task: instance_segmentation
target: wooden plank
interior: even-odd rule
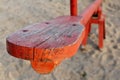
[[[58,65],[63,59],[70,57],[74,55],[78,48],[81,43],[84,36],[84,26],[80,24],[80,18],[82,17],[68,16],[63,16],[46,22],[34,24],[34,25],[26,27],[10,35],[7,39],[7,47],[8,53],[9,53],[13,56],[24,59],[31,60],[32,67],[37,71],[40,73],[47,73],[51,71],[56,66],[54,65]]]

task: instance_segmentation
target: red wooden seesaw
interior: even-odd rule
[[[62,16],[49,21],[35,24],[24,28],[12,34],[7,37],[7,49],[8,53],[15,57],[27,60],[30,60],[31,64],[35,71],[42,74],[50,73],[56,66],[66,58],[70,58],[71,57],[76,53],[78,49],[81,44],[85,46],[87,41],[88,34],[90,33],[92,23],[95,23],[99,25],[99,48],[102,48],[103,46],[103,40],[105,37],[105,18],[102,12],[101,6],[102,0],[97,0],[92,3],[82,14],[78,16],[77,11],[77,0],[70,0],[71,2],[71,16]]]

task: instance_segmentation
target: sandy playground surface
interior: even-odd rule
[[[64,61],[50,74],[46,75],[41,75],[37,73],[32,69],[30,64],[29,61],[26,61],[15,58],[9,55],[6,50],[6,37],[11,33],[28,25],[35,23],[44,21],[49,20],[61,15],[69,15],[69,0],[0,0],[0,80],[120,80],[120,0],[105,0],[103,3],[103,10],[106,15],[106,40],[103,42],[105,43],[104,47],[102,51],[97,50],[97,40],[98,42],[97,33],[97,26],[93,24],[93,30],[88,40],[88,43],[85,51],[78,50],[77,54],[71,58]],[[79,0],[79,12],[80,12],[89,4],[95,0]]]

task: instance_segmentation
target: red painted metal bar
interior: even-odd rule
[[[92,3],[93,4],[86,8],[86,9],[80,16],[82,17],[80,21],[83,25],[86,25],[87,23],[95,12],[97,12],[97,11],[99,8],[102,2],[102,0],[96,0],[96,1]]]
[[[77,11],[78,13],[77,9],[78,11],[77,6],[78,8],[77,4],[77,0],[70,0],[70,8],[71,16],[77,16]]]
[[[88,29],[91,30],[89,29],[90,27],[91,26],[86,26],[93,16],[95,14],[99,15],[98,16],[99,19],[101,15],[101,8],[100,7],[102,3],[102,0],[95,0],[91,5],[86,8],[80,16],[81,16],[80,23],[84,25],[85,27],[86,32],[85,30],[85,36],[83,40],[82,45],[85,46],[86,45],[88,32],[87,29]],[[99,48],[102,48],[102,44],[101,46],[102,42],[100,40],[99,44]],[[100,36],[99,37],[101,38],[98,38],[102,40],[101,36],[102,37],[100,34],[103,34],[101,32],[103,31],[100,30],[99,34]],[[101,29],[102,29],[103,28],[98,28]],[[87,27],[88,27],[89,28],[87,28]],[[90,32],[90,31],[89,31],[89,32]]]

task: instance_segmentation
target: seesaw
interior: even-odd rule
[[[80,45],[81,45],[85,46],[87,42],[87,38],[89,33],[90,33],[91,28],[91,24],[94,23],[99,25],[99,43],[98,41],[99,48],[102,48],[103,46],[103,41],[105,37],[105,18],[102,12],[101,6],[102,0],[95,0],[89,7],[85,9],[81,15],[78,15],[77,12],[77,0],[70,0],[71,10],[71,16],[61,16],[49,21],[44,22],[31,25],[20,30],[12,34],[7,37],[7,50],[9,54],[15,57],[27,60],[30,60],[33,69],[39,73],[43,74],[50,73],[57,65],[61,63],[64,59],[72,57],[77,51]]]

